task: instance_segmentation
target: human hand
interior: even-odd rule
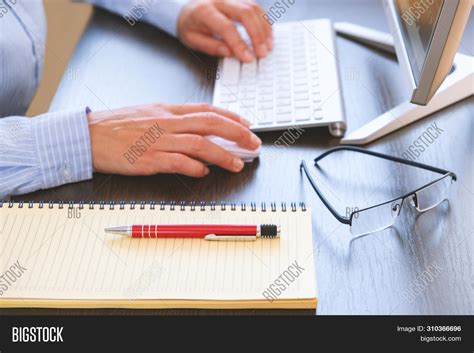
[[[195,0],[189,2],[182,10],[178,19],[178,35],[182,42],[192,48],[211,55],[228,57],[232,55],[245,62],[252,62],[255,58],[254,52],[259,58],[267,56],[268,52],[272,50],[272,31],[271,26],[263,17],[265,11],[257,4],[250,0]],[[238,21],[244,26],[251,40],[254,50],[250,49],[240,35],[233,22]]]
[[[242,147],[253,150],[261,146],[261,140],[248,129],[250,123],[234,113],[206,104],[164,105],[163,103],[143,106],[124,108],[113,111],[93,112],[88,114],[93,166],[97,172],[127,175],[151,175],[159,173],[177,173],[194,177],[203,177],[210,172],[205,162],[217,165],[232,172],[239,172],[244,168],[244,161],[209,140],[205,136],[218,136],[237,143]]]

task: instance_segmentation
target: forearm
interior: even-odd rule
[[[182,8],[187,1],[183,0],[125,0],[121,1],[113,0],[78,0],[81,1],[86,1],[100,7],[115,13],[119,15],[132,26],[137,22],[140,21],[146,22],[162,29],[175,37],[177,34],[177,19]]]
[[[75,111],[48,113],[32,118],[16,116],[0,119],[0,200],[9,195],[22,194],[38,190],[92,178],[92,166],[90,140],[87,119],[85,109]]]

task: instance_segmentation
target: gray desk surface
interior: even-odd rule
[[[338,140],[330,137],[326,128],[308,130],[291,146],[285,149],[275,158],[269,158],[269,148],[282,133],[262,133],[264,148],[261,159],[247,166],[241,174],[234,175],[215,168],[207,178],[197,180],[176,175],[160,175],[149,177],[130,177],[95,175],[92,180],[14,198],[28,200],[91,200],[202,201],[304,201],[312,209],[315,262],[319,292],[318,314],[473,314],[474,291],[473,262],[473,216],[474,178],[473,156],[474,101],[472,97],[371,144],[367,148],[399,156],[433,123],[444,131],[417,160],[454,171],[459,177],[453,189],[449,202],[418,217],[410,207],[405,207],[395,227],[348,243],[349,229],[336,221],[315,195],[300,174],[299,164],[302,157],[310,162],[319,153],[338,144]],[[51,110],[88,106],[98,110],[158,101],[175,103],[211,101],[213,82],[206,79],[208,70],[215,67],[215,60],[189,51],[176,40],[149,26],[138,24],[132,27],[119,17],[96,10],[74,54],[51,106]],[[399,68],[394,58],[338,37],[337,47],[344,100],[349,130],[356,128],[407,98],[401,83]],[[434,176],[409,168],[343,153],[324,162],[322,172],[314,171],[329,198],[344,214],[347,208],[358,207],[386,199],[428,180]],[[383,11],[378,1],[299,1],[282,16],[281,21],[328,17],[336,21],[350,21],[386,31]],[[472,29],[463,39],[460,51],[472,55],[474,48]],[[272,2],[267,0],[264,5],[268,8]]]

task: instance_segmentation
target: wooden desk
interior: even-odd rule
[[[205,179],[193,179],[175,175],[160,175],[149,177],[131,177],[96,175],[92,180],[13,198],[17,200],[99,200],[192,201],[304,201],[312,210],[314,226],[313,231],[319,302],[318,314],[474,314],[473,265],[474,129],[474,99],[471,98],[369,145],[370,149],[401,156],[432,123],[444,130],[417,160],[457,172],[458,181],[452,191],[450,202],[417,217],[410,205],[405,205],[396,227],[349,242],[350,229],[338,223],[318,199],[300,173],[299,164],[302,157],[310,162],[319,153],[338,144],[338,140],[331,137],[326,129],[309,129],[293,144],[273,158],[268,157],[270,148],[282,132],[262,133],[264,147],[261,159],[247,166],[242,173],[234,175],[215,168]],[[96,11],[74,54],[51,106],[51,110],[89,106],[94,110],[112,109],[116,107],[159,101],[177,103],[211,101],[213,82],[207,79],[208,69],[215,68],[215,60],[189,51],[176,40],[149,26],[138,24],[132,28],[121,18],[102,11]],[[342,85],[349,130],[355,129],[408,97],[401,84],[400,71],[394,58],[338,37],[337,46]],[[313,170],[329,198],[341,211],[387,199],[422,183],[434,176],[394,164],[343,154],[327,160],[323,165],[323,173]],[[313,1],[299,1],[282,16],[281,21],[320,17],[329,17],[336,21],[348,21],[386,30],[383,10],[377,1]],[[474,48],[471,31],[463,39],[461,52],[473,54]],[[148,311],[152,314],[169,313],[164,311]],[[272,1],[265,1],[265,8],[272,6]],[[48,310],[42,312],[65,313],[60,311]],[[105,311],[87,311],[101,314]],[[183,313],[199,313],[191,310]]]

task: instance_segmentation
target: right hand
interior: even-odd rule
[[[159,173],[177,173],[193,177],[202,177],[208,174],[209,170],[205,162],[219,166],[232,172],[240,172],[245,165],[241,159],[208,140],[205,136],[214,135],[235,142],[244,148],[255,150],[261,145],[261,140],[248,129],[249,122],[235,114],[208,104],[194,104],[176,105],[154,104],[138,107],[124,108],[113,111],[92,112],[88,114],[90,136],[92,149],[92,159],[94,170],[103,173],[129,175],[151,175]]]
[[[252,62],[255,58],[254,53],[260,58],[266,57],[273,46],[272,27],[264,18],[265,13],[262,7],[252,0],[195,0],[187,3],[183,8],[179,16],[177,25],[178,35],[182,42],[193,49],[199,50],[210,55],[225,56],[234,56],[245,62]],[[239,33],[234,22],[240,22],[246,30],[252,43],[253,51],[249,48]]]

